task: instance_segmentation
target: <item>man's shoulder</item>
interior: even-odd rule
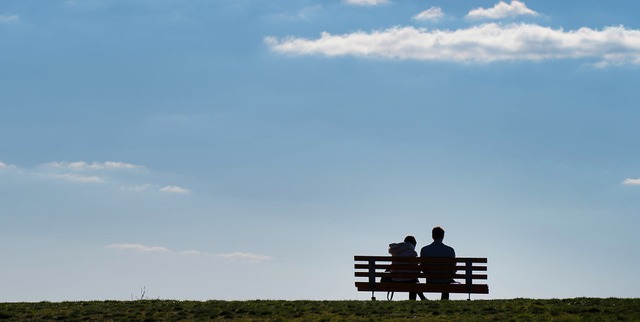
[[[450,250],[448,251],[454,252],[454,248],[448,245],[444,244],[442,244],[442,248],[445,249]]]
[[[451,256],[455,257],[455,250],[451,247],[442,243],[432,243],[432,244],[422,247],[420,254],[421,257],[447,257]]]
[[[427,245],[421,248],[420,255],[421,256],[425,256],[429,255],[430,251],[431,253],[434,248],[434,245],[432,244],[428,245]]]

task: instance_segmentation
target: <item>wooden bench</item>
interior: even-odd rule
[[[354,283],[358,291],[372,291],[372,300],[375,300],[375,292],[413,292],[462,293],[469,294],[469,301],[471,294],[489,294],[488,284],[479,284],[475,280],[487,280],[487,258],[435,258],[413,257],[369,256],[355,256],[355,278],[361,278]],[[420,283],[384,282],[379,281],[384,277],[389,278],[419,279]],[[424,283],[425,278],[431,279],[448,280],[454,279],[459,283],[453,284]]]

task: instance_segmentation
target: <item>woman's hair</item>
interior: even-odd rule
[[[407,242],[413,244],[415,247],[417,244],[417,242],[414,236],[413,236],[410,235],[405,237],[404,242]]]

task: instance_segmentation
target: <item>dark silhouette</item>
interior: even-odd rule
[[[417,257],[417,253],[415,250],[417,243],[416,239],[412,236],[406,236],[403,243],[393,243],[389,245],[388,251],[392,256],[413,257]],[[416,278],[393,278],[392,282],[413,283],[419,283],[419,280]],[[425,300],[427,298],[421,293],[409,292],[409,300],[416,300],[418,295],[421,299],[421,300]],[[403,270],[393,269],[390,271],[413,272],[410,270]]]
[[[433,228],[432,233],[433,243],[422,248],[420,253],[420,257],[430,257],[451,258],[455,258],[455,250],[451,247],[444,244],[443,242],[445,230],[438,226]],[[426,271],[423,273],[427,274],[427,283],[442,284],[449,284],[455,281],[452,279],[438,279],[428,278],[429,273],[433,274],[437,274],[450,273],[450,271]],[[441,298],[443,300],[449,300],[449,293],[442,293]]]

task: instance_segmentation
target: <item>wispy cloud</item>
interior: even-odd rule
[[[190,193],[190,190],[174,185],[170,185],[160,188],[159,191],[162,192],[171,193],[186,194]]]
[[[0,15],[0,23],[5,24],[17,22],[21,19],[20,18],[18,15]]]
[[[213,256],[234,262],[257,263],[274,260],[271,256],[256,254],[245,252],[238,252],[218,254],[203,252],[197,250],[173,251],[168,248],[160,246],[148,246],[138,243],[117,243],[106,246],[107,249],[112,249],[122,251],[131,251],[143,253],[161,253],[174,254],[188,256]]]
[[[413,17],[411,18],[414,20],[420,21],[437,20],[443,17],[444,17],[444,13],[440,7],[433,7],[421,12]]]
[[[320,11],[324,8],[321,4],[317,4],[312,6],[306,7],[294,12],[284,12],[279,14],[273,17],[279,20],[301,21],[305,21],[309,20]]]
[[[111,188],[126,192],[137,193],[150,192],[180,194],[191,194],[190,190],[181,186],[175,185],[159,184],[149,183],[154,179],[148,180],[149,173],[144,166],[123,162],[108,161],[104,162],[93,162],[89,163],[84,161],[68,162],[63,162],[57,161],[41,164],[35,168],[27,169],[18,168],[17,166],[0,161],[0,174],[7,174],[11,173],[50,180],[55,180],[75,184],[105,184]],[[138,181],[141,174],[145,175],[145,181]],[[134,169],[144,169],[143,174],[138,171],[129,172]]]
[[[119,190],[123,191],[142,192],[153,190],[153,191],[157,191],[165,193],[188,194],[192,192],[188,189],[174,185],[169,185],[163,186],[155,184],[145,183],[146,184],[126,185],[120,186]]]
[[[125,250],[141,252],[170,252],[170,250],[164,247],[156,246],[147,246],[140,244],[130,244],[124,243],[126,244],[112,244],[107,246],[106,248],[120,250]]]
[[[193,250],[189,250],[187,251],[182,251],[178,254],[185,255],[191,255],[193,256],[198,255],[202,255],[203,253],[199,251]]]
[[[375,6],[389,3],[389,0],[343,0],[343,2],[350,5],[369,6]]]
[[[45,164],[46,168],[47,167],[62,169],[66,169],[79,171],[86,170],[103,170],[126,169],[131,169],[144,168],[141,166],[128,163],[120,162],[109,161],[103,162],[96,162],[88,163],[84,161],[78,161],[76,162],[53,162]]]
[[[117,243],[106,246],[107,249],[113,249],[123,251],[130,251],[146,253],[175,253],[175,252],[166,247],[158,246],[148,246],[138,243]],[[201,254],[197,251],[186,251],[184,252],[179,252],[179,254]]]
[[[491,8],[486,9],[484,8],[479,8],[472,10],[468,13],[467,18],[474,19],[501,19],[508,18],[525,15],[535,16],[539,15],[537,12],[526,7],[525,3],[515,0],[513,0],[509,5],[505,2],[501,1]]]
[[[137,185],[122,186],[121,185],[120,190],[127,191],[134,191],[139,192],[146,191],[152,188],[155,185],[149,184],[139,184]]]
[[[621,182],[625,185],[640,185],[640,178],[628,178]]]
[[[63,174],[46,174],[45,176],[50,178],[63,180],[72,182],[85,183],[101,183],[105,182],[105,180],[97,176],[87,176],[75,174],[65,173]]]
[[[123,162],[108,161],[104,162],[95,162],[89,163],[84,161],[68,162],[64,162],[54,161],[41,165],[40,168],[45,173],[39,175],[43,175],[46,177],[72,182],[85,183],[102,183],[106,181],[103,177],[96,175],[85,175],[77,174],[85,171],[89,171],[93,174],[98,171],[125,170],[144,168],[141,166]]]
[[[12,169],[16,169],[18,168],[14,165],[8,164],[1,161],[0,162],[0,170],[7,170]]]
[[[640,30],[630,29],[622,27],[610,27],[600,30],[585,28],[569,31],[532,24],[508,24],[487,23],[468,28],[455,30],[436,30],[430,31],[413,27],[397,27],[379,31],[365,32],[361,31],[338,35],[322,32],[319,39],[310,39],[291,37],[280,39],[273,37],[266,37],[265,42],[273,51],[286,54],[307,55],[322,55],[330,57],[349,56],[383,59],[462,62],[469,63],[478,62],[483,63],[499,61],[534,61],[558,59],[573,59],[588,58],[600,60],[600,64],[640,63]]]
[[[98,0],[66,0],[65,2],[64,0],[64,5],[72,7],[78,7],[84,9],[93,9],[98,8],[105,5],[104,1]]]
[[[238,252],[233,252],[235,253],[223,254],[219,254],[216,256],[223,258],[235,261],[252,262],[260,262],[269,261],[273,259],[272,257],[266,255],[262,255],[250,253]]]

